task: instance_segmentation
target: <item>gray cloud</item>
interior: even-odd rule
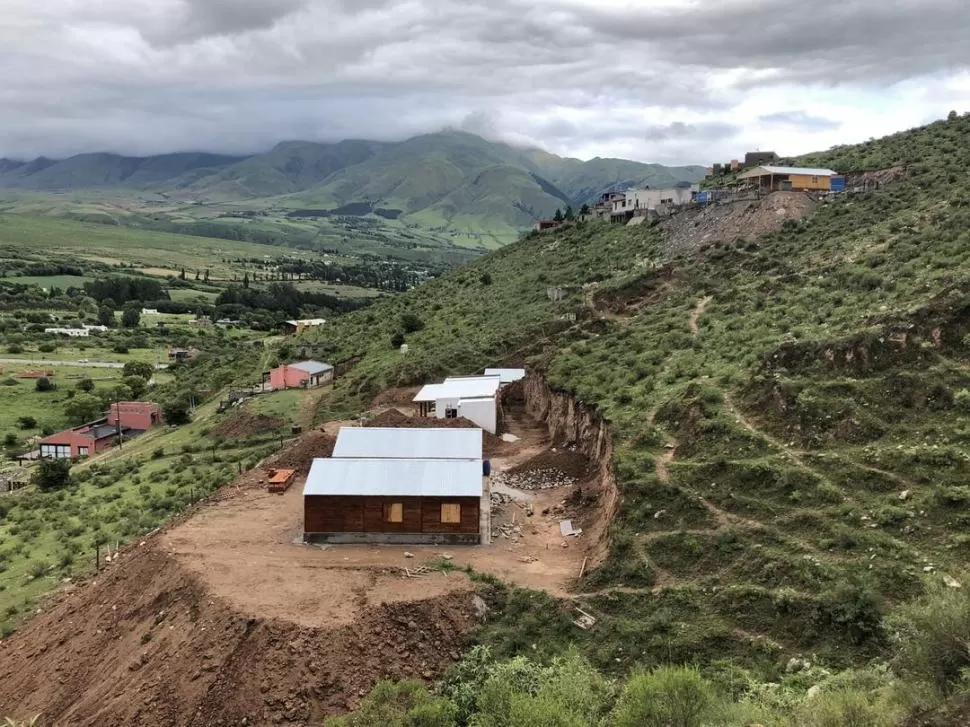
[[[818,130],[830,130],[837,129],[842,125],[838,122],[821,116],[817,116],[800,110],[776,112],[760,116],[759,120],[766,124],[776,124]]]
[[[0,156],[64,155],[93,150],[145,153],[192,149],[234,152],[259,151],[284,138],[332,140],[349,136],[391,139],[451,126],[517,142],[545,144],[551,151],[637,157],[649,161],[705,162],[768,143],[789,146],[815,137],[840,130],[864,139],[871,133],[800,106],[819,94],[843,92],[842,105],[892,101],[901,91],[891,84],[933,88],[921,96],[921,114],[938,117],[970,95],[947,86],[946,79],[970,67],[970,16],[963,0],[822,0],[798,5],[770,0],[723,0],[717,3],[606,4],[592,0],[172,0],[103,0],[81,3],[70,0],[6,0],[0,34]]]

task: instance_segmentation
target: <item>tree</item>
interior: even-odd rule
[[[563,215],[561,209],[557,208],[554,215],[553,220],[557,222],[562,222],[563,220]]]
[[[106,304],[102,304],[98,310],[98,320],[99,324],[108,327],[113,327],[115,323],[115,313],[114,308]]]
[[[574,213],[573,209],[571,205],[567,205],[564,217],[566,221],[574,219]]]
[[[19,444],[19,439],[15,433],[7,433],[4,438],[3,442],[4,446],[10,449],[16,448]]]
[[[52,391],[56,388],[49,378],[45,377],[41,377],[36,380],[35,386],[35,390],[39,392],[47,392]]]
[[[180,425],[189,423],[191,420],[191,410],[190,403],[185,396],[168,400],[162,403],[162,411],[165,421],[169,424]]]
[[[152,364],[146,362],[134,361],[125,362],[122,372],[123,377],[139,377],[147,381],[153,377],[154,373],[154,368]]]
[[[711,686],[695,669],[684,667],[662,667],[649,672],[645,671],[634,673],[627,683],[619,700],[614,719],[615,727],[701,727],[715,700]]]
[[[582,216],[586,216],[590,215],[591,211],[591,210],[588,204],[583,204],[580,210],[580,215]]]
[[[78,425],[98,419],[101,415],[103,410],[102,401],[97,397],[92,394],[80,392],[64,405],[64,410],[66,415],[73,424]]]
[[[243,288],[248,289],[250,284],[250,281],[249,276],[247,271],[246,273],[244,273],[243,281],[242,282]]]
[[[186,272],[184,268],[182,268],[179,276],[181,280],[186,280]]]
[[[33,482],[40,490],[47,491],[62,489],[70,483],[71,462],[67,459],[41,459],[39,465],[33,475]]]
[[[139,376],[127,376],[123,378],[123,385],[131,391],[132,399],[137,400],[141,399],[147,391],[148,387],[147,380]]]
[[[196,270],[195,275],[195,279],[196,281],[200,280],[200,271],[198,270]]]
[[[76,388],[81,391],[86,392],[90,392],[94,390],[95,386],[94,381],[90,378],[83,378],[76,383]]]
[[[140,311],[140,306],[134,305],[127,305],[124,309],[121,323],[124,328],[135,328],[139,326],[141,314]]]
[[[391,337],[390,341],[392,348],[399,349],[405,342],[405,337],[402,331],[396,331]]]
[[[203,280],[204,282],[208,282],[209,280],[210,272],[207,268],[204,272]]]

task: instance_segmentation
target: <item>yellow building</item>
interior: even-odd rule
[[[770,166],[758,166],[743,173],[738,176],[738,180],[750,180],[757,183],[762,191],[804,191],[827,192],[832,190],[832,178],[838,176],[835,171],[826,169]]]

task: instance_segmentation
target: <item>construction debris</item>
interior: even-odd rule
[[[555,469],[538,469],[526,472],[501,472],[494,474],[491,481],[495,484],[517,489],[530,491],[572,486],[578,482],[575,478]]]
[[[419,566],[415,568],[402,568],[402,573],[403,577],[412,578],[420,578],[432,573],[432,570],[426,566]]]
[[[578,618],[573,621],[575,625],[585,630],[588,630],[596,624],[597,619],[577,606],[574,610],[580,614]]]

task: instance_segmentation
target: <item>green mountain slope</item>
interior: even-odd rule
[[[62,191],[88,188],[123,187],[138,189],[172,179],[195,170],[216,168],[237,162],[242,158],[206,153],[181,153],[147,157],[127,157],[114,154],[94,153],[78,155],[61,161],[39,159],[26,164],[0,163],[0,186],[46,191]]]
[[[812,161],[873,172],[900,166],[896,179],[871,193],[843,196],[753,242],[708,247],[691,256],[670,254],[660,229],[587,224],[527,238],[395,299],[340,319],[325,333],[336,358],[363,357],[339,383],[323,415],[347,415],[384,387],[423,383],[447,373],[466,374],[490,365],[527,362],[555,387],[596,408],[611,424],[621,505],[610,531],[610,555],[576,585],[599,620],[593,632],[572,628],[568,612],[537,596],[516,600],[507,617],[496,616],[483,637],[503,655],[530,643],[545,656],[573,642],[599,666],[610,671],[667,660],[693,662],[713,668],[725,658],[756,666],[769,678],[793,656],[812,654],[812,662],[838,668],[892,655],[890,614],[948,576],[962,580],[968,553],[970,406],[970,182],[970,117],[962,117],[882,140],[812,156]],[[407,335],[408,355],[402,357],[389,343],[406,312],[423,320],[424,329]],[[546,294],[550,285],[562,288],[566,299],[554,303]]]
[[[294,141],[281,142],[269,152],[246,159],[210,175],[195,179],[179,180],[174,184],[208,199],[231,200],[275,196],[305,190],[318,184],[331,175],[347,167],[361,164],[380,152],[384,145],[378,142],[355,140],[349,140],[331,144]]]
[[[559,157],[542,151],[535,150],[523,153],[534,166],[537,172],[568,194],[574,206],[593,202],[602,193],[610,189],[624,189],[634,187],[652,187],[656,188],[671,187],[680,182],[697,182],[704,178],[707,170],[701,166],[668,167],[656,164],[646,164],[627,160],[597,157],[586,162],[576,159]]]

